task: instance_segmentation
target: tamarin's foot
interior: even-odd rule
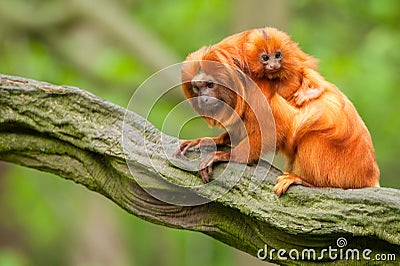
[[[290,185],[294,184],[298,185],[302,185],[310,187],[314,187],[313,185],[305,181],[298,176],[294,174],[286,172],[285,171],[283,175],[278,177],[276,185],[274,187],[274,192],[279,196],[286,192]]]

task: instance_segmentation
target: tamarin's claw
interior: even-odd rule
[[[209,182],[209,178],[213,176],[213,170],[212,170],[214,162],[225,162],[229,161],[231,154],[231,152],[219,151],[215,152],[212,152],[208,154],[201,160],[199,167],[199,173],[204,183],[208,183]]]
[[[212,167],[214,162],[217,161],[217,157],[216,157],[215,153],[209,153],[208,155],[201,160],[199,167],[199,173],[203,181],[203,183],[208,183],[209,181],[209,177],[212,177],[213,173],[212,171]]]
[[[324,90],[323,88],[309,88],[305,90],[300,90],[298,91],[294,94],[296,105],[300,106],[304,104],[306,102],[317,98],[321,95]]]
[[[274,187],[274,192],[279,196],[280,196],[285,193],[288,189],[290,185],[294,184],[299,185],[303,185],[305,186],[312,187],[314,186],[305,181],[298,176],[294,174],[286,172],[284,172],[283,175],[278,177],[276,185]]]
[[[207,167],[201,170],[199,170],[199,174],[204,184],[208,183],[209,181],[210,183],[210,177],[212,177],[212,167]]]
[[[201,149],[203,147],[212,147],[216,145],[214,140],[211,138],[206,137],[204,138],[200,138],[192,140],[187,140],[182,142],[177,150],[174,155],[177,156],[184,155],[188,150],[188,149],[192,148],[197,151]]]
[[[200,139],[197,139],[193,140],[189,140],[183,141],[180,145],[178,149],[175,153],[174,155],[177,156],[184,155],[187,151],[188,149],[197,145],[200,143]]]

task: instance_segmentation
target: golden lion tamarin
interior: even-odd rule
[[[177,153],[182,155],[191,147],[199,148],[200,146],[215,145],[219,146],[226,145],[231,145],[235,147],[228,151],[218,151],[210,153],[200,162],[199,172],[204,182],[208,182],[211,175],[213,163],[220,161],[231,161],[252,164],[258,160],[263,150],[273,150],[275,145],[275,135],[271,134],[264,139],[264,148],[261,139],[262,133],[260,129],[265,129],[269,132],[274,132],[275,127],[272,115],[268,118],[268,113],[264,113],[264,120],[256,118],[258,110],[268,110],[268,103],[264,96],[250,78],[238,69],[233,68],[226,64],[221,64],[226,55],[226,49],[212,49],[204,47],[188,56],[182,67],[182,85],[185,96],[197,112],[202,115],[210,126],[218,125],[225,128],[226,132],[215,138],[202,138],[182,142]],[[229,62],[234,64],[234,60]],[[226,58],[231,60],[230,56]]]
[[[312,187],[323,187],[356,188],[379,186],[379,169],[377,165],[374,150],[369,132],[351,102],[332,84],[323,79],[316,70],[317,66],[316,60],[299,49],[287,34],[273,28],[264,28],[246,31],[229,37],[210,47],[203,48],[189,56],[186,61],[197,60],[206,60],[219,62],[233,67],[250,75],[266,99],[268,107],[248,95],[254,93],[254,89],[248,89],[245,84],[241,84],[246,95],[246,100],[238,114],[249,133],[246,141],[250,144],[242,147],[240,143],[229,152],[216,152],[208,155],[200,165],[200,174],[205,182],[212,173],[212,163],[219,161],[234,161],[242,163],[255,163],[263,152],[267,152],[276,147],[276,151],[285,155],[287,159],[286,172],[278,178],[274,191],[279,195],[285,192],[291,184],[300,184]],[[231,91],[227,94],[225,90],[215,85],[209,94],[225,102],[229,98],[228,106],[235,106],[234,102],[243,97]],[[276,135],[271,137],[271,123],[258,120],[254,113],[261,113],[270,108],[276,125]],[[182,86],[186,97],[190,98],[196,95],[197,82],[186,83]],[[192,141],[186,141],[182,143],[179,150],[184,154],[189,147],[202,145],[202,140],[207,145],[206,138]],[[192,73],[186,79],[194,78],[199,73],[206,73],[200,68],[183,66],[182,73]],[[227,133],[213,139],[218,145],[229,144]],[[215,76],[218,72],[212,71],[208,75]],[[214,110],[218,113],[223,113],[223,110]],[[230,132],[234,134],[235,130],[231,128]],[[209,122],[210,126],[218,123]],[[249,154],[247,159],[243,154]],[[276,145],[271,144],[273,139]],[[237,82],[244,80],[239,78]]]
[[[244,55],[251,76],[262,89],[271,90],[281,95],[289,102],[293,101],[297,106],[297,112],[290,124],[290,130],[286,136],[289,158],[286,173],[278,179],[274,191],[279,195],[285,192],[290,185],[294,183],[320,187],[358,188],[379,186],[379,171],[371,138],[367,129],[352,103],[348,99],[336,86],[328,82],[315,71],[316,63],[314,59],[301,51],[297,44],[293,42],[287,34],[274,28],[266,28],[249,32],[244,51]]]

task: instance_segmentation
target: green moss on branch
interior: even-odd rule
[[[143,151],[143,140],[147,142],[146,149],[161,171],[162,178],[176,184],[186,186],[201,184],[198,175],[175,168],[160,154],[160,132],[151,125],[143,136],[142,126],[146,121],[134,113],[128,112],[129,122],[123,123],[126,110],[105,101],[83,90],[15,77],[0,75],[0,160],[6,161],[57,174],[62,178],[69,179],[105,196],[130,213],[151,222],[170,227],[198,231],[209,235],[231,246],[256,256],[259,249],[267,245],[270,249],[301,250],[305,248],[314,248],[318,251],[329,246],[336,247],[337,238],[346,237],[349,248],[370,249],[375,253],[393,253],[400,260],[400,190],[386,188],[375,188],[355,190],[325,189],[312,189],[298,186],[292,188],[280,199],[271,191],[275,179],[281,172],[272,167],[265,181],[253,193],[248,189],[253,175],[257,176],[262,174],[247,166],[240,181],[227,193],[211,202],[196,206],[177,206],[163,202],[152,197],[135,181],[160,175],[154,168]],[[121,134],[124,128],[129,132],[129,139],[125,139],[132,151],[129,155],[129,162],[133,167],[129,170],[125,160]],[[225,188],[223,183],[198,192],[201,198],[213,198]],[[164,193],[175,193],[174,187],[161,184],[148,188]],[[268,260],[283,264],[298,264],[306,262],[280,260],[275,252]],[[166,143],[171,145],[177,140],[168,136],[162,136]],[[228,169],[233,176],[238,173],[239,165]],[[337,261],[330,261],[325,259],[325,263],[341,263]],[[221,165],[215,171],[221,171]]]

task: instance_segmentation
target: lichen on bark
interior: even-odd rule
[[[256,257],[258,250],[267,245],[270,249],[283,250],[314,248],[319,251],[329,246],[336,247],[336,240],[340,237],[346,238],[348,244],[347,248],[370,249],[375,253],[395,254],[400,261],[400,190],[388,188],[373,188],[354,190],[328,189],[317,189],[295,186],[279,199],[272,191],[275,179],[281,172],[272,166],[266,178],[256,190],[248,190],[253,178],[263,174],[270,168],[267,163],[256,171],[253,167],[233,165],[228,169],[230,175],[235,176],[243,169],[239,181],[222,197],[214,197],[226,189],[222,181],[206,190],[193,190],[205,199],[214,198],[210,202],[195,206],[179,206],[160,201],[149,194],[149,190],[166,194],[178,192],[172,184],[189,187],[202,184],[196,173],[181,170],[162,156],[159,138],[162,134],[141,117],[78,88],[62,86],[16,77],[0,75],[0,160],[6,161],[52,173],[80,184],[105,196],[130,213],[148,221],[170,227],[201,232]],[[147,187],[140,186],[137,181],[147,178],[161,178],[168,181]],[[280,260],[275,252],[268,260],[283,264],[304,264],[310,261]],[[132,167],[128,168],[123,147],[123,140],[132,148],[127,161]],[[164,143],[171,144],[178,142],[172,137],[163,135]],[[338,264],[344,261],[328,259],[325,255],[324,263]],[[121,134],[126,129],[130,136],[123,139]],[[225,165],[218,165],[215,172],[222,171]],[[142,127],[146,122],[148,126],[145,134]],[[143,152],[145,140],[147,153]],[[126,113],[130,119],[124,122]],[[156,161],[158,172],[153,168]],[[148,159],[150,154],[152,162]]]

